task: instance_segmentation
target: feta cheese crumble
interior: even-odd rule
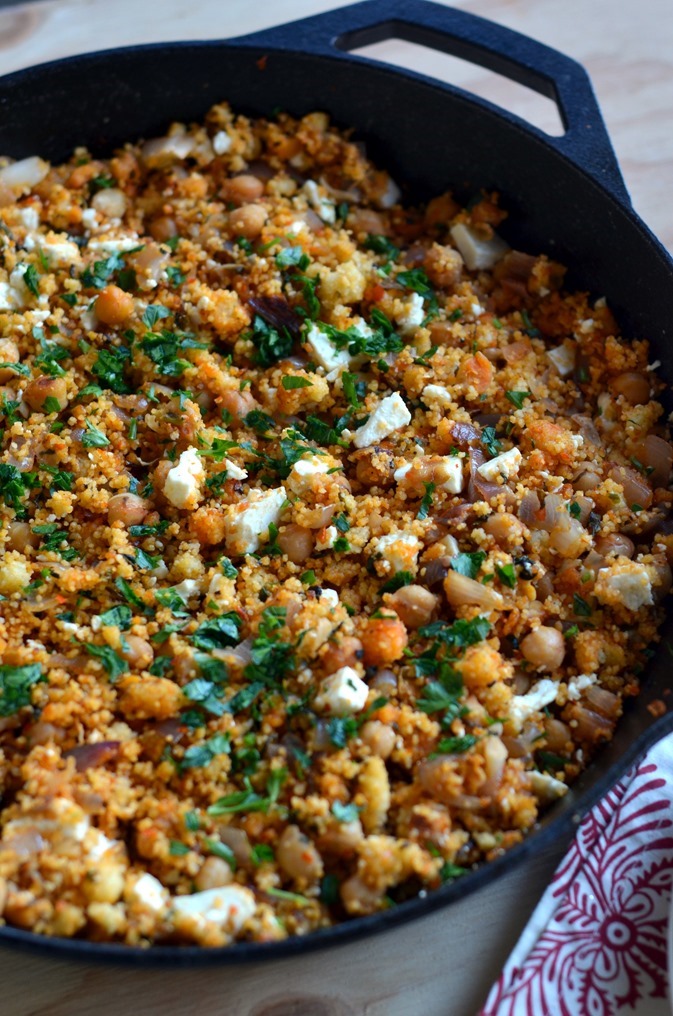
[[[200,497],[201,489],[201,484],[205,478],[205,472],[201,458],[195,448],[190,448],[182,452],[176,465],[168,472],[164,486],[164,495],[177,509],[190,510],[195,508]]]
[[[349,665],[341,668],[331,675],[322,683],[320,691],[314,700],[314,707],[322,712],[327,712],[336,716],[345,716],[360,712],[365,706],[368,696],[368,685],[360,678],[355,670]]]
[[[279,523],[287,497],[285,487],[259,492],[255,491],[249,498],[229,508],[226,520],[227,546],[231,553],[240,556],[256,552],[260,545],[261,537],[267,534],[271,525]]]
[[[368,447],[382,440],[397,430],[407,425],[411,420],[411,414],[399,393],[397,392],[384,398],[376,407],[365,424],[355,431],[353,442],[358,449]]]
[[[518,448],[513,448],[480,465],[477,470],[482,477],[489,481],[495,482],[501,477],[506,479],[513,476],[517,475],[523,458],[521,453]]]

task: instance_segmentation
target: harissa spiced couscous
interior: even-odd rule
[[[402,206],[397,185],[322,114],[251,121],[220,104],[200,127],[173,126],[166,136],[98,160],[81,150],[55,168],[36,158],[0,162],[0,541],[0,771],[0,912],[5,923],[45,934],[135,944],[273,941],[388,908],[516,845],[610,735],[658,634],[673,542],[666,534],[672,454],[646,341],[624,342],[604,300],[564,291],[561,265],[509,249],[496,231],[505,216],[495,194],[479,193],[463,208],[446,192],[422,208]]]

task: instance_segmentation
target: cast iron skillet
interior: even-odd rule
[[[571,282],[606,297],[627,335],[649,337],[667,383],[673,381],[673,357],[668,350],[673,331],[673,261],[633,211],[586,72],[576,62],[530,39],[472,15],[419,0],[372,0],[231,41],[174,43],[120,49],[65,59],[0,78],[0,152],[19,158],[34,154],[61,161],[80,143],[103,155],[126,140],[157,135],[173,120],[199,120],[214,102],[227,99],[237,111],[267,115],[277,106],[299,116],[314,109],[327,110],[341,127],[354,126],[374,157],[417,198],[441,193],[451,185],[468,194],[482,186],[498,188],[511,215],[505,234],[520,249],[546,252],[571,267]],[[569,840],[580,817],[652,743],[673,727],[673,713],[655,719],[648,707],[656,700],[667,701],[671,661],[664,646],[645,662],[647,675],[642,694],[627,705],[614,737],[564,798],[542,820],[539,828],[503,857],[419,900],[301,938],[270,944],[245,943],[221,950],[158,946],[146,949],[42,937],[10,927],[0,928],[0,943],[74,958],[148,964],[238,963],[303,953],[387,929],[423,915],[492,882],[551,841]],[[555,99],[567,133],[552,138],[513,115],[447,84],[348,54],[348,50],[394,36],[474,61]],[[673,627],[669,618],[663,641]]]

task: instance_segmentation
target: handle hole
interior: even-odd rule
[[[552,136],[559,137],[566,133],[556,102],[532,89],[475,63],[439,51],[421,44],[394,37],[383,41],[357,47],[345,46],[351,54],[376,60],[406,69],[423,73],[439,80],[459,87],[504,109],[517,115],[532,125]]]

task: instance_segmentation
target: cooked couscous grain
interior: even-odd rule
[[[494,193],[479,194],[464,208],[447,192],[422,208],[402,206],[396,184],[322,114],[251,121],[220,104],[201,126],[174,125],[167,135],[95,160],[82,148],[65,165],[0,160],[0,541],[0,769],[0,906],[4,922],[39,933],[133,944],[279,940],[384,908],[460,875],[518,842],[615,729],[625,696],[634,695],[671,586],[670,479],[673,456],[646,341],[624,342],[604,300],[562,290],[564,269],[546,258],[511,250],[496,232],[505,216]]]

